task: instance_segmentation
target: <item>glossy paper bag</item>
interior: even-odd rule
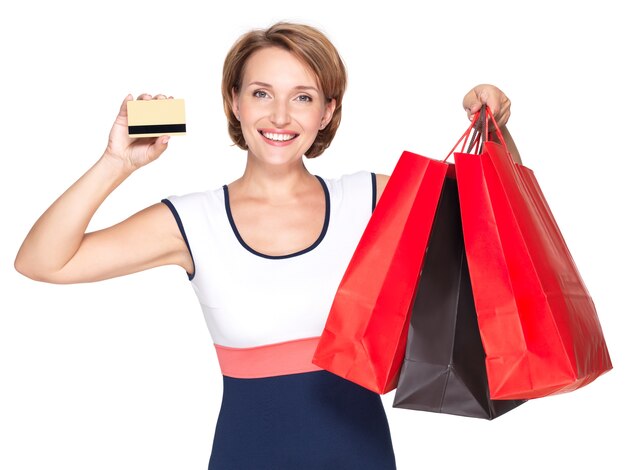
[[[456,182],[452,174],[445,182],[443,192],[437,211],[411,315],[406,352],[393,402],[393,407],[489,419],[494,419],[524,402],[519,400],[490,400],[485,363],[485,355],[479,332],[464,246]]]
[[[361,238],[339,286],[312,362],[327,370],[378,393],[385,393],[395,388],[405,349],[409,315],[431,228],[446,172],[447,164],[404,151],[393,171],[382,196]]]
[[[560,231],[532,171],[514,162],[504,146],[496,142],[486,141],[480,154],[456,153],[455,158],[464,236],[479,326],[485,351],[491,397],[501,399],[534,398],[577,389],[587,384],[612,367],[602,331],[594,305]]]

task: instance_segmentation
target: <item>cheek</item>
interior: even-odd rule
[[[315,110],[307,110],[299,115],[298,119],[302,126],[309,130],[313,130],[318,131],[320,126],[324,115],[322,110],[317,109]]]
[[[249,122],[255,118],[255,116],[259,114],[257,110],[252,106],[247,105],[247,103],[241,102],[239,108],[239,114],[241,122]]]
[[[238,103],[239,113],[242,119],[247,118],[249,119],[262,112],[263,108],[262,102],[252,100],[252,97],[246,96],[240,96]]]

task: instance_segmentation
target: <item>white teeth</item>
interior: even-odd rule
[[[286,141],[291,140],[296,137],[296,134],[283,134],[271,133],[261,132],[263,136],[271,140],[276,141]]]

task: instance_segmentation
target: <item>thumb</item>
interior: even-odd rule
[[[480,110],[483,105],[489,105],[490,97],[488,92],[486,89],[476,90],[476,100],[472,104],[472,112],[474,113]]]
[[[478,92],[478,90],[473,90],[473,93],[469,93],[464,101],[464,107],[468,117],[471,121],[475,113],[479,111],[486,100],[485,92]]]
[[[123,117],[127,117],[127,102],[133,100],[133,98],[132,94],[128,94],[124,99],[120,107],[119,114],[119,116]]]

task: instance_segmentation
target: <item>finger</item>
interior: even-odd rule
[[[151,144],[148,149],[148,157],[151,161],[159,157],[167,148],[170,137],[169,135],[163,135],[165,136],[160,136],[156,139],[154,143]]]
[[[491,87],[489,91],[484,93],[484,102],[490,109],[498,126],[504,126],[510,117],[510,107],[511,103],[507,96],[500,90],[495,87]]]
[[[487,106],[491,111],[494,117],[498,118],[503,111],[503,100],[507,100],[503,93],[498,90],[483,90],[480,95],[481,102]],[[495,92],[498,91],[499,93]]]
[[[152,99],[152,95],[146,93],[142,93],[144,94],[139,95],[137,99],[140,100],[150,100]]]
[[[161,100],[166,99],[167,99],[167,96],[163,94],[158,94],[153,97],[153,99]]]
[[[463,105],[468,117],[468,119],[473,120],[475,113],[479,111],[483,104],[480,97],[480,92],[477,87],[472,90],[465,96],[463,101]]]
[[[463,104],[466,111],[473,114],[477,111],[484,105],[488,105],[494,114],[500,110],[501,100],[506,99],[506,97],[503,92],[493,85],[487,84],[481,84],[474,87],[464,98]]]
[[[507,108],[505,111],[500,114],[500,116],[496,117],[496,121],[498,126],[500,127],[504,127],[507,123],[511,115],[510,108]]]
[[[507,96],[500,92],[499,96],[494,99],[494,104],[490,105],[494,119],[498,126],[500,127],[504,126],[507,122],[511,114],[510,109],[511,103]]]

